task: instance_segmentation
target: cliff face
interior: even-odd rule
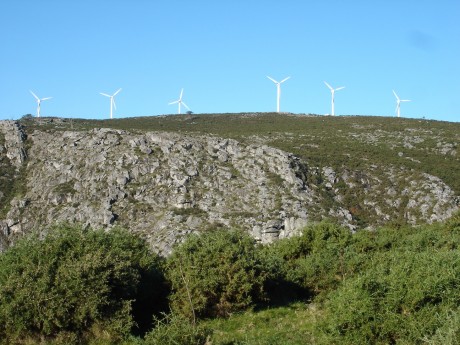
[[[218,226],[242,228],[263,243],[294,235],[308,222],[332,217],[352,229],[357,227],[356,215],[360,212],[343,207],[343,199],[354,193],[364,193],[367,207],[373,212],[376,225],[401,216],[411,223],[439,221],[447,218],[458,209],[457,199],[453,191],[438,178],[427,174],[415,174],[410,171],[392,166],[376,166],[380,171],[379,178],[374,177],[372,170],[358,176],[351,170],[336,172],[331,168],[313,168],[292,154],[261,144],[246,144],[233,140],[211,136],[157,132],[130,132],[125,130],[97,129],[82,131],[56,131],[36,130],[26,135],[17,123],[3,120],[0,125],[0,167],[4,181],[15,188],[3,187],[0,223],[0,246],[5,247],[18,235],[61,222],[76,222],[95,227],[111,227],[120,225],[142,234],[158,252],[167,254],[175,242],[179,241],[187,234]],[[381,191],[389,183],[395,187]],[[388,181],[382,181],[382,169]]]

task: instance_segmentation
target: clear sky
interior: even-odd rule
[[[460,121],[460,0],[342,0],[318,1],[298,0],[81,0],[75,1],[53,0],[3,0],[0,4],[0,119],[16,119],[27,113],[36,114],[36,103],[29,90],[33,91],[40,97],[54,97],[42,103],[41,115],[101,119],[109,117],[109,99],[98,93],[113,93],[119,88],[123,89],[116,97],[117,108],[113,117],[144,116],[177,113],[177,105],[167,105],[179,97],[180,89],[184,88],[183,101],[196,113],[263,112],[276,110],[276,86],[267,76],[279,80],[291,76],[281,87],[281,112],[326,114],[331,112],[331,95],[324,81],[335,87],[346,86],[336,93],[335,110],[337,115],[361,115],[394,116],[396,104],[392,89],[402,98],[413,100],[401,105],[401,116],[452,121]]]

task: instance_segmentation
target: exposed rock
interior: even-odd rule
[[[25,136],[18,124],[10,121],[0,121],[0,129],[5,138],[0,154],[7,157],[16,168],[25,167],[25,194],[14,197],[4,220],[0,220],[0,250],[4,249],[15,235],[61,222],[78,222],[87,226],[109,228],[120,225],[144,236],[156,251],[166,254],[188,234],[222,226],[243,229],[263,243],[297,235],[307,223],[325,218],[334,218],[352,230],[357,228],[356,222],[362,207],[375,216],[374,224],[382,223],[402,213],[409,222],[444,220],[459,208],[457,198],[451,189],[438,178],[426,174],[421,176],[401,168],[372,166],[368,172],[346,170],[336,171],[331,167],[318,168],[312,167],[294,155],[260,143],[246,144],[230,139],[209,136],[151,132],[140,134],[106,128],[75,132],[69,131],[46,132],[37,130],[28,135],[29,147],[27,157],[24,148]],[[353,192],[358,195],[356,208],[348,209],[342,204]],[[384,172],[377,177],[371,172],[378,169]],[[321,174],[321,179],[311,178]]]
[[[27,162],[27,202],[14,199],[7,218],[21,218],[21,225],[27,231],[48,224],[64,221],[79,222],[96,227],[110,227],[118,223],[146,236],[156,249],[167,252],[180,234],[200,231],[205,227],[222,224],[232,227],[241,227],[251,232],[258,227],[262,228],[260,241],[269,242],[279,237],[282,230],[284,238],[297,230],[294,224],[305,224],[309,217],[309,208],[319,200],[307,186],[305,178],[301,173],[305,168],[294,155],[269,147],[245,146],[233,140],[200,136],[186,136],[164,133],[147,133],[143,135],[135,135],[128,132],[104,129],[85,132],[56,132],[60,135],[36,131],[30,135],[31,145]],[[301,220],[285,228],[284,219],[288,217]],[[279,213],[281,209],[288,210],[281,219]]]
[[[4,136],[5,144],[0,150],[0,154],[4,155],[6,150],[6,155],[13,165],[18,168],[23,164],[26,158],[26,151],[24,146],[24,142],[26,138],[26,136],[24,132],[18,123],[19,122],[13,121],[8,120],[6,121],[0,121],[0,131]]]

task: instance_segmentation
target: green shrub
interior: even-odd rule
[[[460,344],[460,310],[459,309],[455,310],[449,311],[441,315],[436,315],[436,317],[440,326],[433,335],[427,336],[423,338],[424,343],[431,345],[453,345]]]
[[[177,247],[167,261],[167,275],[172,287],[171,303],[173,310],[180,314],[191,318],[209,316],[225,316],[235,311],[242,310],[250,306],[255,302],[262,299],[264,295],[263,287],[268,274],[264,270],[252,238],[247,235],[237,231],[217,230],[197,235],[192,235],[184,243]]]
[[[436,316],[447,314],[450,310],[457,310],[460,305],[460,297],[458,293],[460,286],[460,253],[453,251],[428,250],[420,253],[411,251],[397,250],[373,256],[369,270],[347,281],[335,291],[330,294],[326,303],[326,311],[323,322],[319,324],[320,334],[331,342],[347,344],[405,343],[410,344],[421,343],[421,338],[434,336],[439,329],[439,336],[446,335],[442,319]]]
[[[97,328],[102,329],[114,339],[121,338],[129,333],[133,324],[132,302],[141,296],[146,296],[145,287],[151,285],[152,280],[157,279],[157,286],[161,286],[161,276],[158,271],[159,259],[149,252],[144,241],[122,229],[114,229],[109,232],[101,230],[84,230],[80,227],[60,226],[49,231],[42,240],[37,236],[30,236],[19,241],[11,248],[0,256],[0,336],[7,342],[15,342],[27,338],[59,338],[66,334],[67,339],[71,339],[73,334],[84,335]],[[161,288],[150,291],[150,305],[155,305],[155,299],[161,296]]]
[[[349,230],[340,226],[327,222],[323,222],[306,227],[303,231],[301,236],[281,240],[265,248],[265,256],[272,256],[277,258],[282,261],[284,279],[301,287],[316,293],[333,289],[346,277],[350,269],[348,262],[353,257],[351,247],[353,237]]]
[[[446,222],[446,226],[449,231],[453,232],[460,233],[460,211],[458,211]]]
[[[405,226],[399,228],[387,227],[381,228],[374,232],[373,239],[373,252],[386,252],[398,249],[410,250],[418,252],[430,249],[446,250],[450,250],[459,248],[460,242],[460,213],[457,213],[444,223],[435,223],[431,225],[419,226],[415,227]]]
[[[325,222],[305,228],[302,236],[306,237],[311,243],[311,250],[310,254],[299,261],[299,269],[303,277],[304,285],[309,287],[316,292],[332,289],[336,287],[338,283],[344,280],[347,274],[347,260],[349,256],[349,246],[352,241],[352,235],[349,229],[330,223]]]

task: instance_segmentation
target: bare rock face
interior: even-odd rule
[[[23,184],[25,192],[10,199],[7,213],[0,220],[0,250],[4,249],[14,236],[61,222],[81,223],[87,226],[108,228],[121,225],[145,237],[157,252],[168,255],[173,244],[181,240],[188,234],[218,227],[237,228],[245,230],[261,243],[269,243],[278,239],[297,235],[304,226],[312,221],[332,217],[352,230],[356,228],[354,211],[343,207],[344,191],[365,193],[364,204],[375,213],[376,223],[383,222],[401,213],[411,222],[443,220],[459,208],[454,193],[440,180],[431,175],[418,176],[415,187],[405,180],[411,175],[391,167],[381,167],[396,187],[392,190],[381,191],[382,182],[373,178],[372,171],[359,175],[352,171],[335,171],[331,168],[318,169],[307,165],[294,155],[262,144],[246,145],[234,140],[209,136],[176,134],[161,132],[136,133],[109,129],[51,132],[37,130],[27,136],[29,151],[24,150],[24,134],[15,122],[1,122],[0,133],[4,138],[0,155],[16,169],[23,167],[26,173],[16,183]]]
[[[314,205],[318,206],[317,197],[306,183],[306,168],[294,155],[266,146],[245,146],[233,140],[200,136],[186,136],[164,133],[148,133],[141,135],[109,129],[99,129],[86,132],[67,132],[49,133],[37,131],[28,136],[31,143],[27,163],[27,194],[19,199],[13,199],[5,227],[11,232],[20,232],[59,222],[78,222],[94,227],[110,227],[120,225],[143,234],[159,252],[168,253],[172,244],[188,233],[201,231],[209,227],[222,226],[246,229],[262,242],[270,242],[277,238],[290,236],[309,220],[309,210]],[[14,219],[20,220],[20,227],[11,228]]]
[[[371,217],[371,227],[384,224],[393,220],[403,219],[408,223],[414,225],[421,223],[431,223],[445,220],[453,215],[459,208],[458,198],[452,189],[440,179],[431,175],[414,171],[403,167],[373,165],[366,171],[357,172],[346,170],[336,179],[335,184],[330,188],[336,193],[335,197],[340,203],[347,197],[357,199],[358,209],[349,209],[355,220],[359,214],[364,212]],[[334,188],[341,183],[346,184],[346,190]]]
[[[20,125],[15,121],[0,121],[0,132],[3,136],[3,145],[0,145],[0,154],[5,155],[10,161],[12,165],[18,168],[23,164],[26,158],[26,151],[24,146],[24,142],[26,138],[25,134],[20,127]]]

